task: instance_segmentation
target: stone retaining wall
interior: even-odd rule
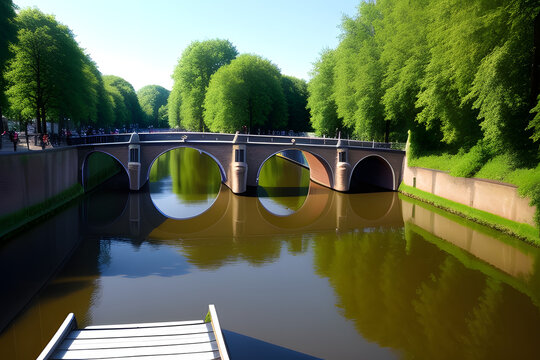
[[[536,227],[534,220],[535,209],[537,208],[529,205],[531,199],[519,197],[516,186],[482,179],[466,178],[454,177],[445,172],[436,170],[416,167],[407,167],[405,158],[403,176],[403,183],[423,191],[431,193],[437,196],[506,218],[519,223],[525,223]]]
[[[76,148],[65,148],[60,149],[10,154],[0,154],[0,217],[40,203],[70,188],[78,183],[78,153]]]

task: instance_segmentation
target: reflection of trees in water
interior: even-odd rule
[[[221,174],[218,166],[213,159],[195,149],[189,148],[178,148],[167,152],[159,157],[152,166],[150,173],[150,182],[156,182],[170,176],[172,179],[172,191],[177,195],[179,199],[186,201],[194,201],[205,200],[209,197],[215,197],[219,190],[221,183]]]
[[[540,311],[531,302],[529,298],[508,285],[492,279],[480,272],[469,269],[454,257],[441,251],[415,233],[407,231],[407,241],[403,240],[403,232],[390,230],[383,232],[357,233],[344,234],[336,241],[333,235],[318,235],[314,243],[316,273],[328,278],[339,298],[338,306],[346,318],[353,320],[358,331],[367,339],[403,352],[405,358],[450,359],[535,358],[540,357],[540,350],[536,345],[536,340],[540,334]]]
[[[273,156],[265,162],[260,172],[257,193],[259,197],[270,197],[274,201],[294,211],[298,210],[304,203],[309,190],[310,176],[309,170],[279,156]]]
[[[242,260],[256,266],[274,262],[280,255],[282,244],[282,237],[244,237],[225,239],[221,238],[195,239],[181,240],[175,243],[179,244],[188,262],[202,269],[217,269],[229,263],[235,263]]]

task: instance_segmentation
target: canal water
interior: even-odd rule
[[[118,177],[69,207],[0,245],[0,268],[3,274],[0,301],[0,359],[35,359],[69,312],[75,312],[80,328],[88,325],[202,319],[209,303],[216,305],[232,359],[540,359],[540,249],[392,192],[343,194],[309,182],[309,170],[279,156],[272,157],[259,173],[259,187],[251,196],[238,196],[222,185],[219,170],[209,157],[189,148],[170,152],[159,158],[151,169],[150,184],[144,191],[130,193]]]

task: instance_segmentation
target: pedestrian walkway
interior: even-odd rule
[[[26,141],[26,136],[23,134],[19,134],[19,141],[17,144],[17,148],[16,152],[41,151],[42,148],[38,139],[37,145],[35,145],[34,135],[30,135],[28,145]],[[9,138],[9,134],[8,136],[7,132],[5,136],[0,136],[1,142],[0,153],[15,153],[13,145]],[[47,149],[64,146],[66,145],[54,145],[50,144],[45,147]]]

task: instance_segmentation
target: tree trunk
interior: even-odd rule
[[[47,130],[46,117],[46,112],[44,108],[42,108],[42,123],[43,133],[46,134],[47,134]]]
[[[385,123],[385,133],[384,142],[387,143],[389,142],[390,124],[390,121],[388,120],[386,120]]]
[[[36,129],[38,134],[41,134],[42,132],[41,127],[41,123],[40,110],[38,106],[36,109],[36,125],[37,129]]]
[[[30,149],[29,146],[28,128],[28,121],[25,120],[24,122],[25,126],[24,126],[26,141],[28,151]]]

